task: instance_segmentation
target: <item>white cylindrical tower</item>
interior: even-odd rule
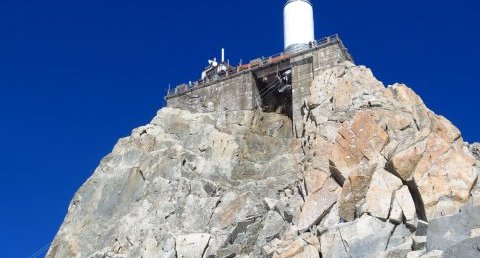
[[[285,51],[294,50],[300,48],[304,46],[315,39],[314,34],[314,24],[313,7],[310,0],[287,0],[284,7],[284,37]]]

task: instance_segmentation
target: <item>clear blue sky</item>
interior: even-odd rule
[[[163,99],[167,86],[198,78],[208,58],[219,56],[221,47],[225,47],[228,59],[234,63],[281,52],[283,46],[282,19],[283,0],[201,1],[129,1],[117,0],[51,1],[1,0],[0,5],[0,150],[0,241],[2,257],[27,257],[52,240],[64,217],[73,194],[91,174],[103,156],[109,153],[118,138],[128,135],[133,128],[147,123],[164,103]],[[420,94],[430,108],[454,122],[461,130],[468,141],[480,141],[479,89],[480,3],[476,1],[420,1],[416,0],[390,1],[380,0],[362,1],[354,0],[332,1],[314,0],[317,39],[338,32],[357,62],[372,68],[376,76],[385,83],[404,82]]]

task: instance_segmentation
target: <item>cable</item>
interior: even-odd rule
[[[277,80],[276,80],[266,87],[259,93],[261,96],[275,88],[278,87],[281,82]]]
[[[276,87],[275,86],[278,82],[279,81],[276,81],[272,82],[272,83],[268,85],[263,89],[259,92],[259,95],[261,95],[267,91],[269,91],[272,87]]]
[[[281,86],[281,82],[279,82],[277,83],[266,92],[260,96],[262,97],[262,98],[270,95]]]
[[[52,243],[49,243],[39,249],[31,255],[27,257],[30,258],[35,258],[39,256],[45,252],[46,250],[47,252],[49,248],[51,244]]]

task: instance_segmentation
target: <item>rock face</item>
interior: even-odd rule
[[[203,255],[210,239],[210,234],[192,234],[190,235],[183,235],[177,236],[175,240],[176,246],[176,253],[177,257],[197,257],[201,258]]]
[[[480,200],[478,144],[469,145],[463,142],[460,132],[446,119],[433,113],[411,89],[399,84],[387,87],[377,80],[369,69],[346,62],[324,72],[311,83],[309,97],[302,108],[302,123],[293,130],[291,118],[282,115],[254,110],[197,113],[173,108],[163,108],[148,125],[133,130],[132,135],[119,140],[111,153],[103,159],[95,172],[74,196],[63,224],[46,257],[322,257],[476,257],[480,232],[478,219]]]
[[[366,215],[352,222],[344,223],[328,228],[324,231],[320,232],[320,239],[322,257],[378,257],[386,248],[391,235],[393,233],[394,225],[390,223],[382,221],[370,216]]]
[[[435,219],[430,222],[428,230],[428,237],[429,241],[427,245],[427,250],[448,250],[457,245],[461,242],[468,239],[480,236],[480,206],[468,206],[462,209],[460,213]],[[476,243],[480,245],[480,241]]]
[[[480,143],[475,143],[470,146],[470,149],[474,156],[479,160],[480,160]]]

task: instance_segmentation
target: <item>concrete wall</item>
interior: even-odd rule
[[[313,61],[314,73],[315,77],[320,75],[324,71],[327,69],[337,65],[346,61],[353,61],[346,50],[346,48],[344,52],[343,49],[344,48],[343,44],[337,43],[327,47],[319,49],[313,52],[312,51],[313,57]]]
[[[297,136],[301,136],[302,124],[302,108],[306,99],[310,96],[310,86],[314,79],[327,69],[335,66],[350,59],[350,58],[343,49],[343,44],[338,43],[295,57],[291,59],[292,71],[292,87],[293,121],[294,129]]]
[[[248,72],[208,86],[207,87],[199,88],[185,94],[167,99],[167,106],[172,107],[189,110],[193,112],[211,112],[226,111],[249,110],[255,109],[260,105],[257,86],[252,72]],[[302,114],[302,108],[306,99],[310,96],[310,86],[315,77],[319,76],[322,72],[347,60],[352,61],[347,51],[340,42],[291,58],[290,62],[292,70],[292,103],[293,111],[292,116],[294,128],[297,136],[301,136]]]
[[[309,53],[305,54],[291,59],[292,71],[292,114],[293,126],[297,136],[301,136],[302,115],[302,107],[304,104],[304,100],[311,94],[309,89],[314,77],[313,56],[314,56],[312,52]]]
[[[177,108],[188,110],[194,112],[212,112],[223,111],[250,110],[255,108],[254,99],[254,93],[258,94],[257,91],[255,81],[252,73],[245,73],[233,77],[227,80],[218,82],[202,88],[199,88],[185,94],[167,99],[167,106]]]

